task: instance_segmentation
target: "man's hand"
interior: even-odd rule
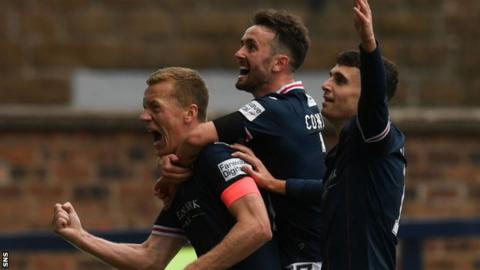
[[[180,159],[174,154],[168,154],[170,155],[165,155],[158,158],[157,163],[158,168],[162,178],[169,182],[178,183],[183,182],[189,179],[192,174],[192,170],[189,168],[185,168],[174,164]]]
[[[80,220],[78,216],[70,202],[67,202],[63,204],[57,203],[54,207],[54,212],[52,221],[52,225],[55,232],[64,238],[68,240],[72,240],[73,238],[78,237],[83,230]]]
[[[169,181],[168,180],[163,178],[164,177],[160,177],[156,182],[154,186],[154,195],[163,201],[164,205],[164,208],[167,209],[171,204],[176,193],[176,190],[177,184]]]
[[[361,45],[363,49],[367,52],[373,52],[376,48],[376,42],[373,27],[373,22],[371,10],[367,0],[354,0],[353,14],[353,18],[357,32],[361,41]]]
[[[245,161],[253,166],[253,168],[250,166],[245,166],[241,169],[251,176],[255,181],[257,185],[269,191],[282,194],[286,194],[285,184],[284,180],[277,179],[271,175],[267,168],[264,165],[261,160],[258,159],[250,148],[239,144],[234,144],[230,147],[238,151],[232,154],[232,156],[237,157]]]

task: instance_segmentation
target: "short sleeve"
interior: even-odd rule
[[[181,228],[175,215],[174,211],[170,208],[168,209],[164,209],[158,216],[152,228],[151,234],[156,235],[166,236],[180,238],[187,240],[185,233]]]
[[[239,111],[244,117],[245,132],[246,142],[262,136],[275,136],[283,133],[281,121],[284,121],[283,115],[285,114],[285,109],[274,96],[267,96],[262,98],[254,100],[240,108]]]
[[[220,141],[228,143],[232,143],[241,142],[245,140],[245,130],[244,119],[241,113],[237,111],[237,112],[232,113],[213,120],[213,123],[217,132],[219,140]]]
[[[244,143],[259,137],[266,135],[274,135],[283,133],[279,124],[282,120],[282,106],[276,102],[276,98],[272,96],[268,96],[262,98],[253,100],[241,107],[238,111],[219,118],[213,121],[220,141],[228,143],[236,143],[234,142]]]

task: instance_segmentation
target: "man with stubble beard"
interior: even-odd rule
[[[242,143],[252,148],[271,170],[273,175],[280,179],[295,178],[322,179],[325,171],[323,164],[326,151],[321,133],[324,123],[316,103],[306,92],[302,82],[295,80],[295,71],[302,65],[309,46],[308,31],[299,18],[287,12],[271,10],[261,10],[254,15],[253,25],[246,30],[241,40],[241,47],[235,54],[240,73],[236,82],[236,88],[251,93],[255,98],[235,112],[206,123],[201,124],[189,133],[177,150],[176,155],[163,156],[159,166],[164,179],[156,183],[156,189],[161,197],[170,196],[162,193],[175,181],[181,181],[189,176],[188,166],[194,161],[202,148],[210,143],[218,141],[229,143]],[[264,200],[273,203],[270,213],[274,227],[274,237],[278,242],[283,269],[321,269],[320,236],[320,202],[304,205],[301,201],[274,194],[264,193]],[[284,180],[280,185],[286,185]]]

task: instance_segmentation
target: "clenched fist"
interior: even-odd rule
[[[54,205],[54,213],[52,221],[53,230],[58,234],[67,240],[72,240],[80,235],[83,230],[80,220],[75,210],[70,202],[67,202],[62,204],[58,203]]]

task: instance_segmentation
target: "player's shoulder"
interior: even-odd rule
[[[263,96],[265,97],[256,98],[248,103],[242,106],[238,111],[246,118],[250,121],[253,121],[259,117],[271,114],[272,112],[275,113],[282,109],[281,104],[271,101],[278,101],[272,96]]]
[[[228,146],[230,145],[220,142],[208,145],[202,152],[199,158],[199,164],[203,170],[211,170],[211,172],[217,172],[217,175],[221,175],[225,181],[229,181],[239,176],[246,175],[241,168],[248,163],[237,157],[232,157],[231,154],[235,151]]]
[[[233,149],[227,144],[222,142],[218,142],[207,145],[204,149],[203,149],[199,156],[199,160],[201,160],[204,162],[216,162],[216,161],[230,157],[231,153],[233,153]]]

